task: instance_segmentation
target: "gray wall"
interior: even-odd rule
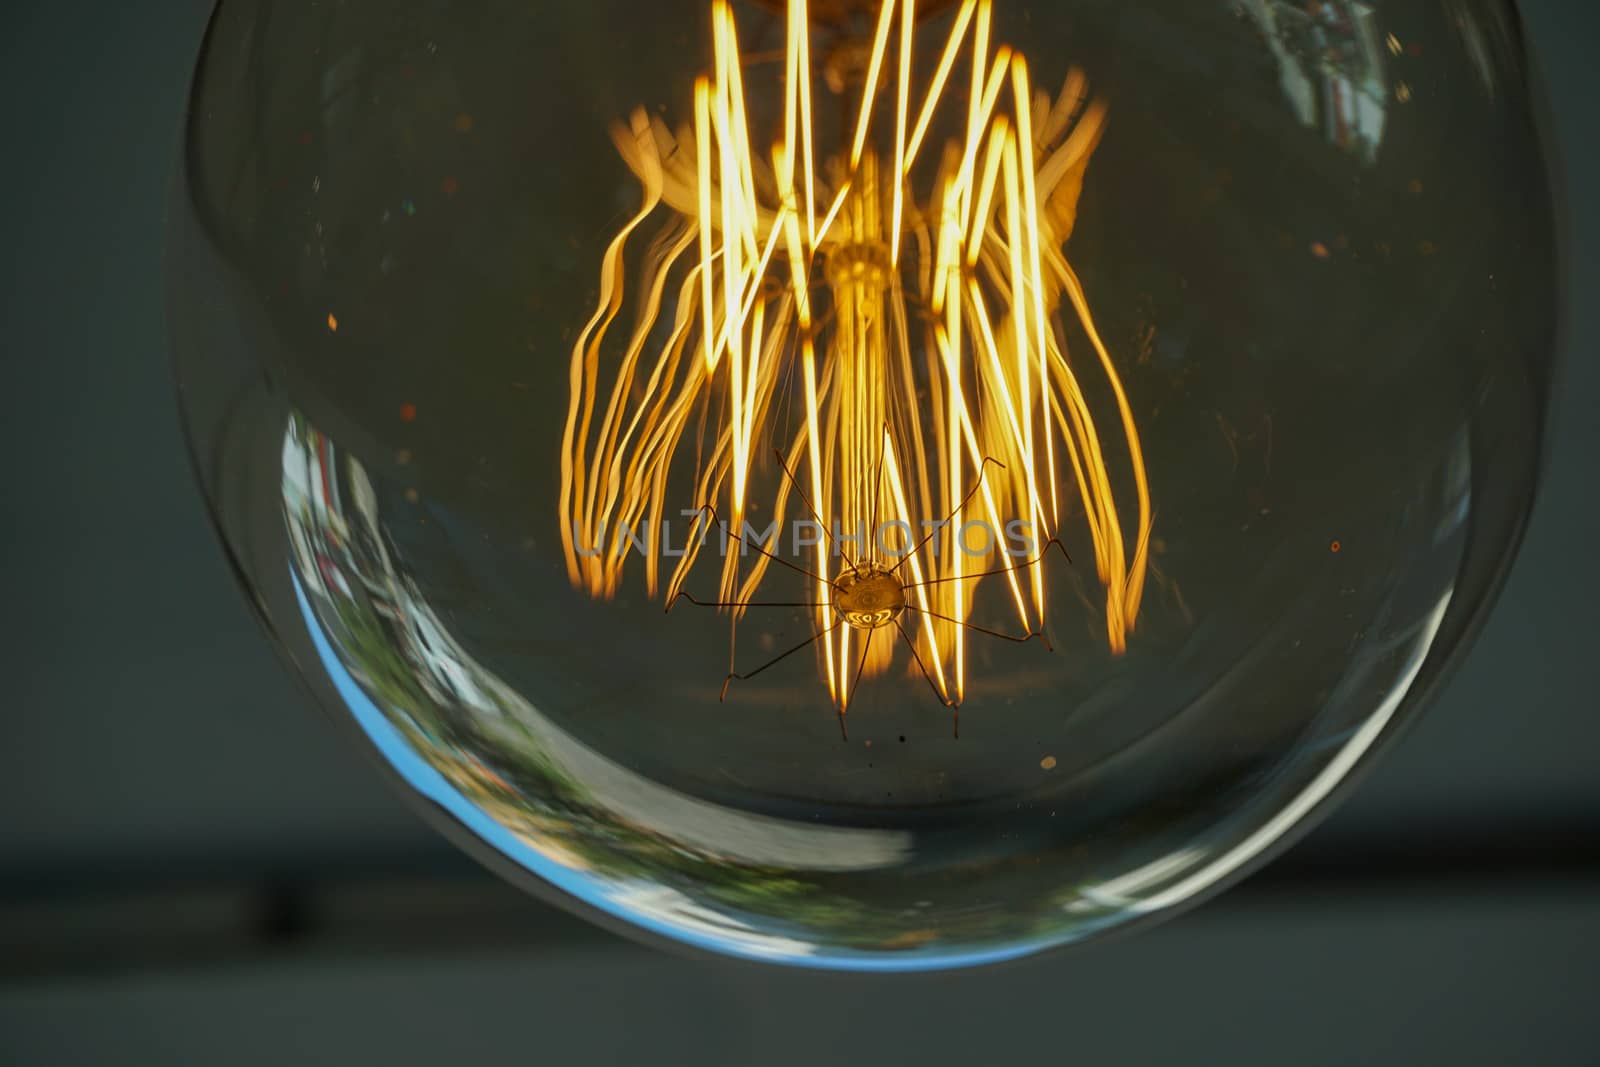
[[[8,456],[3,527],[3,663],[11,695],[0,728],[0,1064],[382,1062],[485,1060],[984,1063],[1021,1057],[1118,1063],[1597,1063],[1596,1028],[1584,1016],[1600,998],[1600,728],[1591,686],[1600,524],[1588,463],[1600,450],[1588,400],[1600,393],[1600,310],[1586,296],[1600,290],[1600,148],[1594,140],[1600,7],[1584,0],[1528,0],[1524,5],[1552,92],[1572,217],[1572,313],[1554,449],[1536,517],[1500,608],[1443,698],[1329,822],[1247,886],[1158,931],[995,972],[887,983],[772,972],[658,955],[556,915],[486,879],[437,838],[302,698],[248,616],[191,488],[166,367],[160,263],[164,193],[190,63],[209,6],[205,2],[32,4],[8,12],[0,46],[0,197],[7,416],[0,420],[0,453]]]

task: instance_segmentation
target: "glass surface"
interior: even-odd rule
[[[1222,0],[1056,0],[879,7],[878,2],[577,4],[223,1],[203,45],[170,216],[171,315],[177,376],[200,483],[246,588],[293,668],[462,845],[508,876],[596,917],[721,953],[814,966],[894,970],[986,963],[1076,941],[1198,899],[1270,854],[1411,714],[1458,651],[1504,576],[1534,492],[1558,298],[1551,200],[1520,24],[1509,3]]]

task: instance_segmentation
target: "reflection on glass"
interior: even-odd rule
[[[1058,946],[1198,900],[1280,847],[1422,700],[1494,595],[1521,530],[1536,474],[1556,298],[1551,209],[1514,11],[1490,0],[1423,5],[1195,0],[682,2],[448,6],[369,0],[322,6],[222,0],[202,53],[170,220],[175,367],[201,486],[255,606],[319,698],[462,845],[526,887],[624,927],[718,952],[825,967],[891,970],[979,964]]]
[[[1383,137],[1388,100],[1394,92],[1409,93],[1409,88],[1391,86],[1387,78],[1385,52],[1400,53],[1405,46],[1392,33],[1385,41],[1375,5],[1361,0],[1246,0],[1244,7],[1258,24],[1280,66],[1283,90],[1303,125],[1321,131],[1332,145],[1374,163]]]

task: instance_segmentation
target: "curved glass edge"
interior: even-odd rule
[[[671,889],[646,882],[631,885],[571,869],[531,847],[454,787],[438,770],[422,759],[353,679],[331,647],[306,598],[298,576],[290,574],[305,625],[322,664],[347,709],[380,754],[412,789],[456,820],[461,827],[534,876],[592,908],[651,933],[717,954],[823,969],[884,973],[965,968],[1017,959],[1054,946],[1024,944],[987,949],[922,951],[914,949],[894,954],[854,952],[764,933],[725,914],[696,905]]]
[[[1372,720],[1346,743],[1327,770],[1285,812],[1222,857],[1195,874],[1188,894],[1167,890],[1142,910],[1151,913],[1194,905],[1261,865],[1311,827],[1341,791],[1350,786],[1371,761],[1367,758],[1390,741],[1432,695],[1437,682],[1466,651],[1502,588],[1532,504],[1532,491],[1508,519],[1509,539],[1497,565],[1480,569],[1474,580],[1483,584],[1484,594],[1451,615],[1446,597],[1432,616],[1430,642],[1437,637],[1441,623],[1461,636],[1446,645],[1442,655],[1418,655],[1408,671],[1407,682]],[[324,699],[317,701],[337,718],[354,720],[385,763],[422,797],[441,808],[460,829],[483,841],[534,877],[631,927],[698,949],[755,960],[773,961],[773,953],[756,948],[735,948],[715,936],[641,916],[593,891],[583,892],[563,883],[559,865],[547,872],[498,838],[511,836],[414,754],[344,670],[321,633],[298,581],[290,572],[301,620],[322,664],[338,690],[342,707],[338,712]],[[209,515],[242,588],[273,641],[293,660],[287,634],[251,581],[261,562],[248,550],[236,550],[229,535],[238,529],[208,486],[216,465],[204,458],[211,441],[190,420],[194,411],[183,394],[184,378],[175,353],[174,368],[185,413],[184,436]],[[967,952],[952,950],[886,958],[879,954],[828,953],[781,959],[787,963],[824,969],[868,971],[932,970],[983,965],[1017,959],[1082,939],[1078,935],[1053,942]],[[190,208],[180,157],[170,192],[168,218]],[[1547,163],[1553,151],[1546,119],[1541,128]],[[1565,279],[1566,248],[1559,240],[1558,278]],[[1548,420],[1541,420],[1539,458],[1543,458]],[[1556,213],[1561,215],[1565,199],[1557,185]],[[1110,924],[1123,929],[1140,923],[1123,921]]]
[[[782,900],[751,910],[708,893],[683,892],[673,886],[673,863],[663,867],[632,853],[658,836],[690,850],[724,854],[731,890],[765,884],[760,862],[741,857],[738,839],[788,827],[724,826],[729,848],[694,844],[674,824],[616,805],[616,798],[569,782],[574,744],[517,694],[469,657],[410,582],[392,572],[370,484],[352,456],[339,464],[330,441],[292,416],[283,440],[283,513],[292,554],[287,575],[305,632],[335,695],[380,755],[413,791],[515,866],[587,907],[686,945],[726,955],[813,967],[866,971],[939,970],[1003,962],[1079,941],[1198,900],[1244,874],[1327,799],[1387,731],[1431,650],[1452,597],[1447,589],[1412,634],[1393,643],[1407,658],[1378,706],[1359,725],[1316,742],[1294,761],[1310,776],[1271,798],[1270,815],[1255,803],[1212,828],[1226,845],[1184,847],[1107,878],[1063,889],[1042,914],[1036,908],[973,942],[952,928],[949,939],[913,947],[897,943],[890,928],[866,950],[845,943],[850,931],[785,917]],[[428,664],[446,704],[519,723],[529,734],[553,790],[585,810],[529,805],[526,796],[438,733],[449,728],[422,711],[432,701],[390,675],[388,657],[362,652],[361,604],[377,596],[403,628],[410,658]],[[501,786],[509,799],[467,796],[458,780],[464,773],[474,786]],[[321,612],[313,608],[304,583],[316,581]],[[601,832],[599,847],[586,830],[590,819]],[[386,714],[374,700],[383,693],[394,709]],[[612,767],[604,778],[632,775],[624,768]],[[863,910],[861,930],[879,925]],[[827,833],[807,826],[792,833]]]

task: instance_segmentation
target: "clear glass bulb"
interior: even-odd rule
[[[222,0],[203,48],[170,219],[176,369],[201,485],[249,592],[292,664],[462,845],[517,881],[605,920],[717,952],[823,967],[917,969],[992,962],[1067,943],[1200,899],[1280,848],[1419,703],[1461,646],[1504,576],[1534,490],[1558,296],[1551,202],[1526,54],[1512,5],[1481,0],[1416,5],[1266,0],[902,0],[440,5],[357,0],[327,7]]]

